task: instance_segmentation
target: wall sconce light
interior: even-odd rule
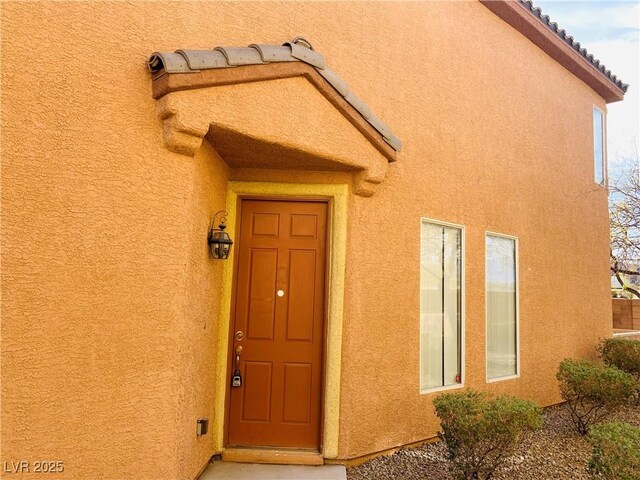
[[[227,259],[233,242],[229,235],[225,232],[227,212],[225,211],[219,211],[214,216],[209,229],[208,236],[208,243],[211,257],[215,259]],[[220,223],[218,224],[218,228],[214,228],[216,223],[216,218],[220,215]]]

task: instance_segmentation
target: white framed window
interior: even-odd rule
[[[420,389],[421,393],[444,389],[461,387],[464,379],[464,229],[460,226],[422,218],[421,225],[420,279]]]
[[[605,183],[606,177],[605,144],[605,119],[603,111],[596,107],[593,107],[593,139],[594,161],[594,176],[595,182],[601,185]]]
[[[517,377],[519,373],[520,362],[519,358],[518,291],[518,251],[517,238],[493,233],[486,233],[486,268],[485,272],[486,280],[486,329],[487,351],[487,381],[503,380]]]

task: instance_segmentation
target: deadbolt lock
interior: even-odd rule
[[[235,338],[238,342],[239,341],[243,340],[244,336],[243,332],[239,330],[235,334]]]

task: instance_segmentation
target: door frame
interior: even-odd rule
[[[294,184],[263,182],[242,182],[232,181],[228,184],[226,208],[229,213],[227,229],[239,239],[239,213],[243,199],[306,201],[328,201],[327,244],[325,298],[324,346],[322,367],[323,371],[321,417],[320,453],[325,458],[338,458],[340,383],[341,360],[347,225],[347,214],[349,187],[345,184]],[[217,332],[216,379],[213,431],[214,452],[222,452],[228,443],[229,388],[228,383],[231,366],[232,323],[235,294],[235,273],[237,269],[237,258],[232,247],[230,257],[224,264],[221,306]]]

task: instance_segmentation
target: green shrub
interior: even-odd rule
[[[633,376],[636,380],[638,397],[638,401],[640,401],[640,340],[636,340],[623,338],[609,338],[603,340],[598,347],[598,351],[604,363],[609,366],[613,366]]]
[[[560,388],[562,396],[566,401],[566,405],[571,414],[571,418],[579,433],[584,434],[588,433],[589,426],[602,420],[622,406],[630,403],[635,392],[636,384],[633,378],[628,374],[614,367],[604,366],[588,360],[580,360],[566,359],[561,362],[556,378],[560,381]]]
[[[589,431],[588,438],[593,447],[591,459],[588,468],[594,477],[598,475],[608,480],[640,480],[640,428],[621,422],[612,422],[592,426]]]
[[[502,396],[492,399],[485,394],[473,391],[466,392],[444,394],[434,399],[435,410],[441,422],[440,438],[445,442],[454,475],[462,479],[490,479],[493,473],[507,455],[513,452],[525,434],[542,426],[541,410],[535,403],[511,397]]]

